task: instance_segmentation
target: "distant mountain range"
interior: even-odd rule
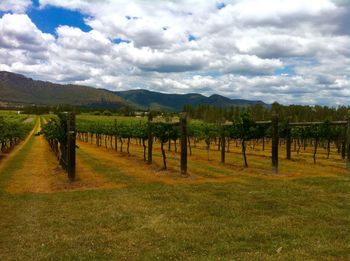
[[[268,105],[260,101],[252,101],[240,99],[230,99],[226,97],[215,94],[208,97],[200,94],[195,93],[183,94],[168,94],[156,92],[145,90],[131,90],[127,91],[114,92],[119,96],[123,98],[134,105],[143,108],[161,108],[176,111],[181,111],[184,105],[198,105],[202,104],[209,105],[224,107],[233,106],[250,106],[259,103],[265,106]]]
[[[31,104],[40,105],[50,105],[67,104],[79,106],[84,106],[100,108],[119,108],[123,106],[132,106],[138,109],[144,110],[157,108],[172,111],[180,111],[186,104],[197,105],[202,104],[225,107],[230,106],[248,106],[258,104],[269,106],[261,101],[252,101],[240,99],[230,99],[226,97],[218,95],[212,95],[208,97],[196,93],[184,94],[168,94],[139,89],[135,90],[113,92],[108,90],[84,86],[68,84],[64,85],[43,81],[33,80],[22,75],[4,71],[0,71],[0,104],[5,103],[27,105]]]

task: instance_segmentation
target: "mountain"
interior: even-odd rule
[[[4,71],[0,71],[0,103],[21,104],[50,105],[67,104],[79,106],[84,106],[104,108],[119,108],[126,105],[145,110],[149,108],[158,108],[171,111],[178,111],[182,110],[183,106],[188,104],[195,105],[203,104],[223,107],[230,106],[248,106],[258,104],[265,106],[269,106],[261,101],[251,101],[239,99],[230,99],[226,97],[218,95],[214,95],[207,97],[197,93],[181,94],[168,94],[139,89],[135,90],[113,92],[105,89],[97,89],[92,87],[68,84],[64,85],[43,81],[33,80],[22,75]]]
[[[183,94],[168,94],[139,89],[139,90],[119,91],[115,93],[129,102],[135,105],[139,105],[143,108],[159,108],[178,111],[182,109],[184,105],[188,105],[189,104],[194,106],[201,104],[217,106],[223,107],[234,106],[252,106],[250,105],[260,104],[264,106],[269,106],[261,101],[252,101],[240,99],[230,99],[226,97],[215,94],[209,97],[199,94],[195,93]]]
[[[109,91],[90,87],[70,84],[66,85],[56,84],[49,82],[33,80],[22,75],[1,71],[0,74],[0,102],[4,102],[20,104],[52,105],[64,104],[79,105],[102,107],[120,107],[128,103],[122,98]]]

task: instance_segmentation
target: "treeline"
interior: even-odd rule
[[[318,106],[288,105],[290,106],[281,105],[276,102],[269,106],[258,104],[252,106],[242,107],[235,106],[229,107],[220,107],[209,105],[196,105],[198,106],[188,105],[184,106],[183,111],[188,113],[188,116],[193,119],[199,119],[206,122],[217,123],[223,122],[227,120],[232,121],[239,120],[242,113],[246,113],[250,114],[253,120],[258,121],[271,119],[273,114],[278,114],[281,120],[288,119],[291,121],[314,121],[337,120],[342,120],[346,117],[350,107],[342,106],[336,107]],[[77,114],[84,113],[88,113],[94,115],[107,115],[133,116],[142,114],[142,112],[131,106],[126,106],[119,108],[100,108],[85,106],[59,105],[55,106],[41,106],[32,105],[15,109],[21,111],[25,114],[32,114],[39,115],[52,113],[55,114],[69,111]],[[165,112],[168,114],[175,114],[173,113]]]
[[[77,114],[83,113],[87,113],[95,115],[103,115],[108,116],[114,114],[114,115],[129,116],[134,116],[136,112],[134,108],[127,106],[122,107],[117,109],[113,109],[99,108],[83,106],[64,105],[50,106],[42,106],[32,105],[28,106],[25,106],[21,108],[15,108],[25,114],[39,115],[50,114],[48,113],[57,114],[64,112],[74,112]],[[10,108],[5,108],[8,109]]]
[[[302,121],[310,121],[343,120],[348,114],[350,107],[342,106],[337,107],[317,106],[311,106],[293,105],[285,106],[275,102],[270,106],[266,106],[259,104],[248,107],[218,107],[207,105],[200,105],[196,106],[188,105],[184,106],[184,111],[188,113],[189,117],[193,119],[199,119],[208,122],[216,123],[223,122],[227,120],[232,121],[238,120],[243,113],[247,113],[251,115],[252,119],[256,121],[263,120],[270,120],[274,114],[278,114],[281,120],[288,119],[295,122]]]
[[[69,105],[46,106],[32,105],[27,105],[29,106],[24,106],[20,108],[16,108],[17,111],[19,111],[24,114],[39,115],[49,114],[50,113],[57,114],[61,112],[70,111],[79,111],[79,108],[75,106]]]

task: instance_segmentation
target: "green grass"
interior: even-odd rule
[[[336,203],[333,201],[344,200],[344,196],[335,196],[315,195],[311,189],[307,191],[297,182],[286,185],[281,182],[272,182],[252,180],[248,186],[228,184],[224,185],[168,186],[152,184],[141,187],[112,190],[40,195],[3,196],[1,205],[4,215],[1,221],[1,260],[118,260],[157,259],[164,260],[205,259],[212,260],[217,258],[246,260],[267,259],[294,260],[317,259],[349,259],[349,205]],[[318,180],[321,187],[333,182],[330,179]],[[275,252],[282,246],[281,253]]]
[[[0,175],[0,194],[2,193],[5,185],[9,178],[13,175],[15,171],[23,166],[23,163],[34,142],[35,137],[31,136],[27,142],[21,149],[10,161],[6,166],[5,168],[1,170]],[[34,122],[32,123],[34,127],[38,123],[39,119],[36,118]]]
[[[77,150],[78,155],[80,156],[84,163],[90,165],[94,171],[106,177],[111,181],[116,182],[129,183],[134,181],[133,177],[122,172],[116,168],[115,167],[111,167],[110,163],[104,160],[100,160],[95,158],[89,154],[82,150]]]
[[[2,189],[4,188],[4,185],[17,169],[21,168],[28,152],[29,152],[34,141],[34,137],[32,136],[27,143],[16,156],[12,158],[10,163],[6,166],[6,168],[2,170],[0,177],[0,189],[1,187],[0,193],[2,193]]]
[[[242,182],[167,185],[160,183],[144,183],[140,180],[120,171],[118,167],[87,152],[79,149],[79,157],[95,171],[113,181],[128,184],[125,188],[40,194],[29,193],[19,194],[9,194],[4,191],[4,186],[16,167],[20,166],[32,144],[30,140],[12,160],[0,176],[0,260],[249,260],[350,260],[350,176],[320,177],[312,177],[284,180],[271,180],[238,175]],[[210,171],[216,171],[214,166]]]

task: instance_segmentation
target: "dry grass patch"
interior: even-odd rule
[[[242,175],[274,180],[283,179],[293,179],[307,177],[332,177],[348,175],[344,162],[336,152],[334,145],[331,149],[330,159],[327,159],[326,150],[319,148],[317,155],[317,163],[313,164],[313,147],[307,147],[305,151],[302,147],[298,155],[293,149],[292,154],[292,160],[285,160],[286,149],[284,145],[280,146],[279,151],[279,170],[278,175],[273,171],[271,165],[271,144],[267,142],[264,151],[260,143],[253,148],[249,144],[247,150],[247,155],[249,167],[245,168],[243,165],[243,161],[240,147],[235,145],[233,141],[230,146],[230,152],[226,152],[226,164],[220,164],[220,151],[217,150],[217,145],[212,143],[210,153],[210,160],[207,159],[207,153],[204,142],[199,142],[195,148],[192,144],[192,156],[188,156],[189,172],[190,175],[189,180],[193,179],[196,182],[229,182],[234,180],[238,181]],[[183,180],[179,174],[180,166],[180,154],[174,152],[174,145],[172,142],[171,151],[166,151],[168,167],[169,171],[162,171],[162,160],[159,143],[154,142],[153,159],[153,165],[147,167],[143,161],[143,146],[136,144],[134,139],[130,145],[130,156],[125,153],[115,153],[110,141],[107,142],[107,149],[104,147],[97,147],[93,144],[87,144],[80,141],[81,146],[89,145],[89,152],[96,156],[103,151],[108,152],[102,156],[119,164],[118,158],[124,158],[123,162],[128,164],[128,169],[137,168],[135,164],[141,166],[143,174],[145,180],[156,177],[158,181],[162,178],[171,177],[170,181],[176,179]],[[124,151],[127,149],[124,141]],[[137,169],[132,172],[138,174]],[[151,171],[150,175],[145,172]]]
[[[107,181],[104,177],[93,172],[93,170],[81,162],[79,158],[77,160],[77,178],[75,182],[69,182],[65,171],[60,167],[56,158],[52,152],[46,140],[41,136],[37,137],[34,137],[34,142],[30,151],[26,156],[23,166],[15,172],[7,186],[6,191],[10,193],[23,193],[27,192],[36,193],[51,193],[55,192],[94,189],[109,188],[118,188],[123,186],[122,184],[118,184]]]
[[[100,147],[90,144],[79,142],[79,148],[95,158],[108,163],[123,173],[134,177],[144,182],[161,182],[167,184],[180,184],[178,183],[194,184],[210,182],[241,182],[238,176],[228,176],[217,174],[210,177],[199,175],[201,174],[189,170],[189,177],[182,177],[180,174],[179,168],[171,167],[166,170],[163,170],[160,164],[160,159],[155,158],[154,160],[155,164],[148,165],[142,160],[136,156],[128,155],[125,153],[118,153],[111,149]],[[131,149],[135,149],[134,145]]]

